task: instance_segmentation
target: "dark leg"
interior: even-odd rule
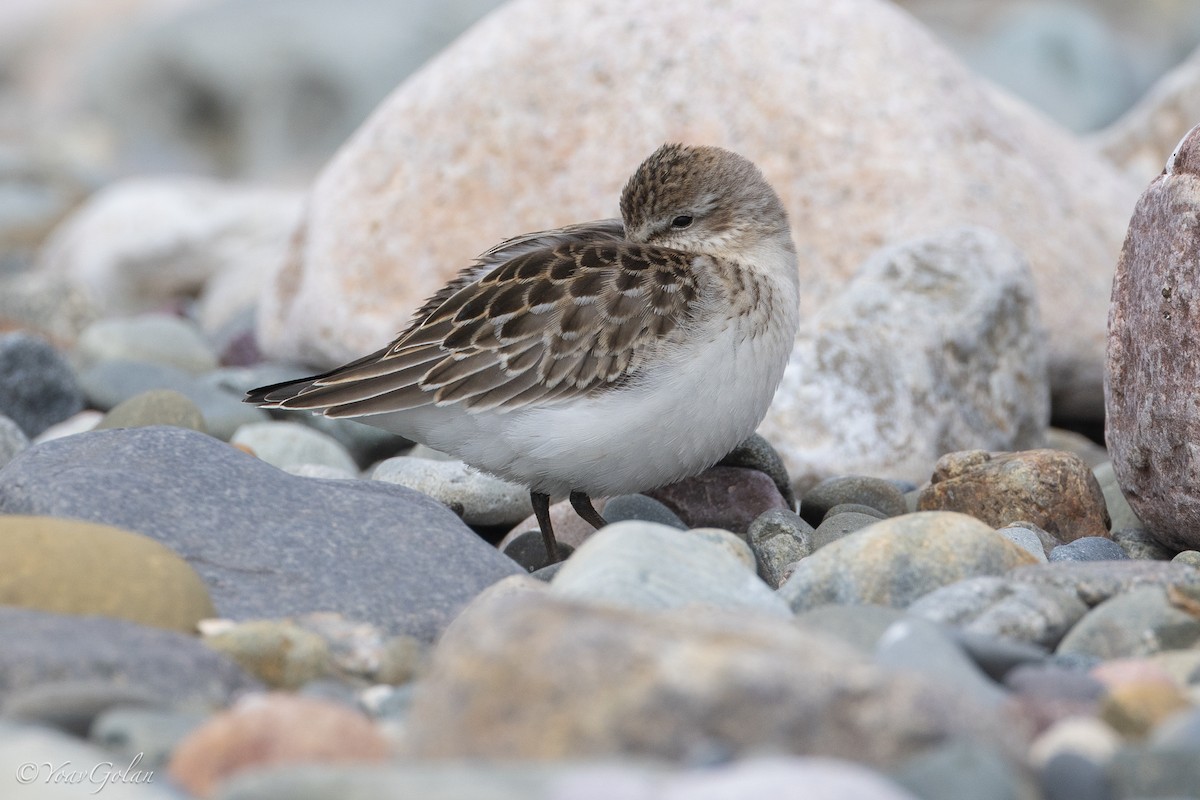
[[[552,528],[549,512],[549,495],[531,491],[530,496],[535,516],[537,519],[542,536],[547,557],[547,564],[557,563],[559,559],[557,543]]]
[[[569,498],[571,504],[581,518],[597,529],[601,528],[607,524],[606,520],[596,511],[592,504],[591,500],[587,494],[581,491],[571,491]]]

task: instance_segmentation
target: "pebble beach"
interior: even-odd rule
[[[1102,3],[1073,5],[1090,20],[1051,14],[957,16],[922,2],[673,2],[562,9],[548,0],[453,4],[456,29],[420,4],[298,2],[286,25],[317,43],[277,62],[300,73],[335,56],[360,66],[331,69],[326,108],[323,145],[281,136],[280,87],[309,86],[287,70],[239,75],[206,49],[222,30],[257,31],[270,2],[144,2],[78,23],[117,49],[68,53],[104,79],[76,104],[97,116],[53,116],[28,82],[0,95],[0,667],[0,798],[144,800],[601,800],[726,800],[762,796],[819,800],[1176,800],[1200,793],[1200,403],[1196,353],[1200,114],[1187,89],[1200,90],[1200,15],[1169,3],[1136,24]],[[609,215],[627,167],[664,140],[708,140],[753,156],[784,198],[801,258],[801,329],[774,403],[758,431],[703,474],[638,494],[595,499],[608,524],[595,531],[564,500],[550,507],[563,561],[549,564],[527,491],[420,444],[351,421],[244,404],[246,391],[322,371],[385,344],[421,301],[475,254],[507,234]],[[1179,58],[1138,84],[1114,80],[1100,55],[1088,74],[1122,98],[1068,105],[1051,121],[1013,68],[1005,95],[979,75],[987,51],[1054,31],[1081,53],[1118,53],[1114,36],[1173,27]],[[247,122],[215,148],[192,132],[143,141],[104,117],[105,102],[133,103],[134,73],[169,83],[168,51],[211,80],[216,106],[242,109]],[[46,53],[73,0],[8,19]],[[356,19],[354,60],[327,14]],[[678,59],[644,50],[670,28]],[[37,147],[14,117],[51,132]],[[628,55],[604,37],[631,30]],[[112,39],[131,20],[142,40]],[[386,24],[408,13],[405,39]],[[148,91],[145,114],[169,107]]]

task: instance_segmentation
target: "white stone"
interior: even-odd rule
[[[1044,339],[1028,264],[1016,247],[988,229],[961,228],[882,250],[871,257],[849,284],[822,306],[801,334],[775,401],[759,431],[781,454],[796,487],[810,487],[820,480],[838,474],[863,474],[925,482],[942,453],[972,449],[1011,451],[1040,446],[1050,416]]]
[[[402,485],[426,494],[453,508],[461,508],[463,519],[468,525],[512,525],[531,514],[530,496],[527,489],[478,471],[457,460],[442,461],[404,456],[399,456],[380,462],[371,474],[372,479]]]
[[[211,280],[219,302],[203,303],[202,328],[211,331],[255,301],[270,274],[282,261],[299,220],[302,196],[296,192],[192,178],[130,178],[101,190],[54,231],[39,256],[39,269],[66,278],[109,315],[130,314],[156,309],[177,299],[201,294]]]
[[[341,472],[357,473],[356,464],[342,445],[330,436],[300,423],[274,421],[241,425],[229,441],[235,445],[242,445],[251,449],[258,458],[282,469],[288,470],[304,465],[319,465],[333,468]]]
[[[551,591],[561,597],[635,609],[658,611],[695,605],[726,609],[744,609],[784,618],[792,616],[788,605],[722,542],[716,542],[658,523],[630,520],[607,525],[588,538],[564,564],[551,581]]]

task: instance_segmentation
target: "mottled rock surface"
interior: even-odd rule
[[[947,510],[968,513],[997,528],[1019,521],[1032,522],[1064,543],[1084,537],[1108,537],[1109,517],[1101,488],[1085,461],[1073,454],[1051,450],[1035,450],[1015,453],[991,454],[980,451],[952,453],[939,459],[930,484],[921,491],[918,503],[919,510]]]
[[[1196,331],[1200,329],[1200,273],[1196,268],[1194,254],[1200,246],[1200,232],[1193,223],[1200,210],[1200,125],[1189,132],[1167,162],[1166,169],[1145,191],[1134,212],[1112,285],[1105,394],[1107,413],[1106,440],[1120,488],[1137,516],[1160,543],[1177,551],[1200,547],[1200,359],[1196,358]]]

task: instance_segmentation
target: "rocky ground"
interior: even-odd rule
[[[299,2],[284,23],[269,0],[140,0],[100,9],[78,0],[0,8],[27,44],[0,49],[0,433],[0,797],[276,800],[361,797],[729,800],[760,795],[826,800],[1122,800],[1200,797],[1200,379],[1195,370],[1200,133],[1178,141],[1197,120],[1199,16],[1189,3],[1163,3],[1139,16],[1122,4],[904,2],[984,72],[1079,129],[1125,116],[1081,139],[983,82],[911,16],[880,0],[711,3],[506,4],[405,82],[402,75],[494,3],[408,4]],[[787,203],[802,260],[804,325],[781,388],[760,432],[700,477],[598,504],[610,525],[595,533],[563,502],[551,510],[567,560],[547,566],[526,492],[414,443],[356,424],[247,407],[242,393],[383,344],[422,296],[500,236],[611,213],[630,168],[665,138],[720,142],[758,160]],[[1053,71],[1066,52],[1085,78]]]

